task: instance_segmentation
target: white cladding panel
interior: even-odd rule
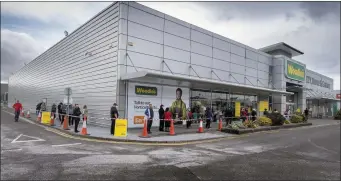
[[[73,103],[78,103],[80,106],[87,105],[89,110],[89,116],[97,116],[108,117],[110,108],[116,100],[117,72],[117,57],[118,35],[119,7],[118,3],[114,3],[86,23],[32,61],[9,78],[9,99],[10,103],[14,103],[15,99],[22,101],[24,109],[35,109],[37,103],[47,97],[47,105],[49,110],[53,102],[57,104],[64,100],[64,89],[68,87],[72,87],[72,95]]]
[[[128,46],[128,55],[135,53],[128,62],[125,58],[119,58],[127,61],[120,61],[120,65],[132,67],[134,63],[135,68],[127,68],[128,72],[121,70],[121,74],[132,72],[136,72],[136,70],[147,70],[159,72],[172,72],[176,74],[197,76],[201,77],[218,79],[216,75],[212,76],[212,70],[223,80],[228,80],[235,82],[234,78],[227,76],[231,73],[236,76],[239,83],[245,84],[245,76],[249,76],[254,86],[265,86],[258,83],[257,79],[262,79],[264,82],[269,80],[269,75],[264,73],[259,78],[257,72],[261,70],[265,72],[269,72],[269,65],[272,65],[272,58],[264,53],[257,50],[234,41],[172,17],[151,11],[150,8],[140,5],[134,2],[122,2],[121,14],[126,15],[121,17],[128,20],[128,27],[124,29],[120,29],[122,35],[120,49],[125,51],[126,30],[128,33],[128,38],[133,47]],[[161,65],[164,59],[167,65]],[[120,21],[126,26],[127,23]],[[140,39],[134,39],[130,37],[135,37]],[[145,28],[138,28],[143,26]],[[142,43],[144,41],[149,43]]]
[[[320,92],[326,92],[330,93],[333,92],[333,79],[330,78],[320,74],[311,70],[306,69],[306,78],[305,87],[306,87],[313,90],[313,91]],[[328,87],[330,88],[327,88]]]

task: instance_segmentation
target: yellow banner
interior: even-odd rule
[[[126,137],[127,135],[127,128],[128,124],[127,126],[128,123],[126,119],[116,119],[115,124],[115,129],[114,136],[121,137]]]
[[[51,117],[51,113],[49,112],[42,112],[42,115],[41,120],[43,124],[50,124]]]
[[[235,102],[235,117],[240,117],[240,102]]]
[[[268,101],[260,101],[259,104],[259,110],[260,112],[264,112],[265,109],[269,110],[269,105]]]

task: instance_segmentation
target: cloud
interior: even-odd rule
[[[6,14],[22,18],[29,20],[37,20],[50,25],[56,23],[60,26],[67,27],[71,27],[74,29],[82,24],[111,3],[112,2],[1,2],[1,14]]]
[[[23,63],[27,63],[44,51],[43,47],[33,38],[29,35],[25,33],[21,33],[15,32],[8,30],[1,30],[1,81],[7,81],[10,74],[13,73],[25,65]]]

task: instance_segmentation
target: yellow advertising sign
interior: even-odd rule
[[[41,120],[43,124],[50,124],[51,117],[51,113],[49,112],[42,112],[42,115]]]
[[[265,109],[269,110],[269,105],[268,101],[260,101],[259,104],[259,110],[260,112],[264,112]]]
[[[115,124],[115,129],[114,136],[121,137],[126,137],[127,135],[127,129],[128,123],[126,119],[116,119]]]
[[[235,117],[240,117],[240,102],[235,102]]]

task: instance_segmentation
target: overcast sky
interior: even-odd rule
[[[252,47],[257,48],[280,42],[284,42],[304,52],[304,55],[293,58],[306,64],[307,68],[328,76],[334,79],[334,89],[340,89],[340,2],[140,2],[145,5],[165,13],[232,39]],[[64,37],[64,29],[70,33],[88,20],[112,2],[1,2],[1,82],[7,82],[9,75],[19,69]]]

